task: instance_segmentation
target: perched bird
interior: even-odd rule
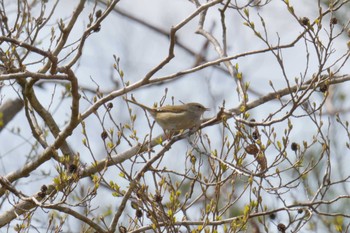
[[[200,125],[201,121],[201,117],[205,111],[210,110],[199,103],[190,103],[179,105],[169,105],[156,108],[151,108],[139,103],[128,99],[124,99],[127,101],[134,104],[139,106],[148,112],[154,119],[163,129],[163,130],[178,131],[195,127]]]

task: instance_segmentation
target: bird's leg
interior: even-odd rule
[[[173,136],[177,135],[183,132],[183,130],[164,130],[164,132],[166,139],[170,140]]]
[[[171,131],[169,130],[170,131],[164,130],[165,139],[168,140],[170,140],[173,135]]]

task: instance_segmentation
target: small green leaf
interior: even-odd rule
[[[244,8],[243,13],[244,11],[244,13],[249,19],[249,9],[248,8]]]
[[[280,151],[282,148],[282,146],[280,141],[277,141],[277,146]]]

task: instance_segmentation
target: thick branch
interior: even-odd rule
[[[0,133],[2,130],[14,117],[23,107],[23,101],[19,99],[15,99],[17,100],[8,100],[3,104],[1,105],[0,110],[0,115],[1,113],[0,120]]]

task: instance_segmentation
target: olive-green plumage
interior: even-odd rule
[[[158,124],[165,130],[177,131],[192,128],[200,125],[201,120],[200,119],[203,113],[209,109],[198,103],[189,103],[181,105],[169,105],[156,108],[151,108],[144,105],[136,102],[132,100],[126,99],[129,102],[139,106],[144,109],[148,111]]]

